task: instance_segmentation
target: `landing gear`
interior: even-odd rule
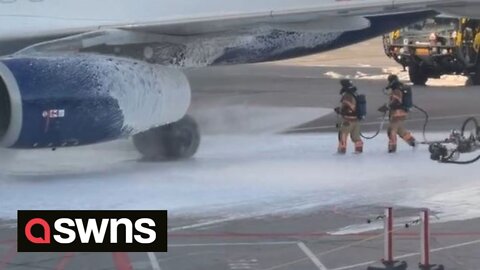
[[[153,161],[166,160],[172,160],[187,159],[193,156],[197,152],[200,142],[200,135],[198,126],[194,119],[188,115],[177,122],[168,125],[155,128],[149,130],[133,136],[133,142],[136,148],[142,155],[145,160]]]
[[[425,86],[428,79],[428,75],[426,73],[419,65],[415,64],[411,64],[409,67],[409,72],[410,80],[414,85]]]

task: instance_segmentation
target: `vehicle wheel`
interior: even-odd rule
[[[468,83],[471,83],[468,85],[473,85],[477,86],[480,85],[480,68],[479,66],[476,70],[476,72],[470,75],[468,79]]]
[[[136,148],[142,155],[144,160],[154,161],[161,160],[170,160],[187,159],[193,156],[197,152],[200,142],[200,135],[197,123],[193,118],[187,115],[182,119],[177,122],[167,125],[151,129],[133,136],[133,142]]]
[[[424,72],[420,66],[416,65],[410,65],[409,67],[409,71],[410,81],[415,85],[419,85],[424,86],[426,83],[428,79],[428,75]]]
[[[466,87],[474,85],[472,76],[468,76],[467,81],[466,79],[465,85]]]
[[[466,85],[472,85],[476,86],[480,85],[480,74],[476,74],[478,73],[471,75],[469,78],[468,83],[470,83]]]

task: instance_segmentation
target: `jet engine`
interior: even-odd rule
[[[184,117],[191,102],[191,92],[189,83],[185,75],[178,69],[120,58],[91,55],[76,54],[59,56],[55,55],[36,57],[16,57],[0,59],[0,146],[8,148],[52,148],[92,144],[143,133],[162,126],[170,126]]]

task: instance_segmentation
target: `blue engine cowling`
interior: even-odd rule
[[[177,121],[185,115],[190,103],[191,96],[189,83],[185,75],[178,69],[144,63],[121,58],[76,54],[78,55],[11,58],[0,60],[0,145],[9,148],[39,148],[84,145],[107,141],[131,135],[159,126]]]

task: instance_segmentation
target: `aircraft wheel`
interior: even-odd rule
[[[409,66],[409,72],[410,80],[414,85],[418,85],[422,86],[426,85],[427,79],[428,81],[428,76],[422,69],[419,65],[413,64]]]
[[[154,161],[163,160],[175,160],[191,158],[197,152],[200,142],[200,135],[197,123],[193,118],[187,115],[177,122],[167,125],[150,129],[150,130],[137,134],[133,136],[133,142],[136,148],[142,155],[144,160]]]

